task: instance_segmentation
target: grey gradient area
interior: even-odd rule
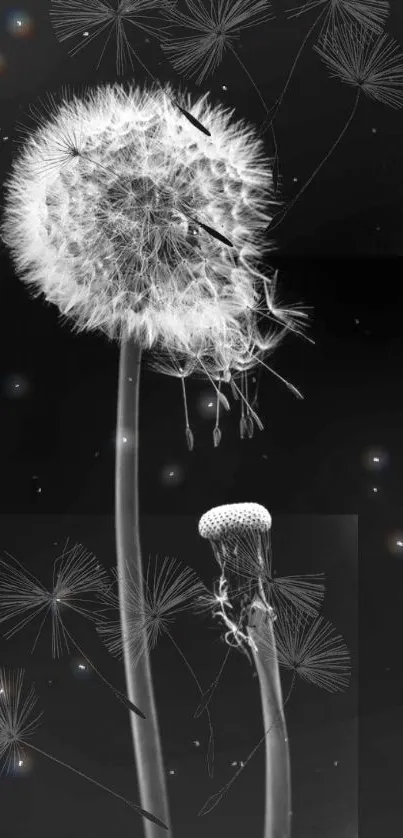
[[[321,612],[345,639],[353,659],[352,683],[346,692],[333,695],[298,681],[285,710],[290,747],[293,802],[293,838],[357,838],[358,799],[357,644],[357,516],[342,515],[273,515],[273,564],[279,574],[325,571],[327,579],[327,594]],[[208,777],[206,761],[208,729],[205,717],[192,718],[200,699],[195,684],[174,647],[165,636],[151,655],[174,838],[215,838],[262,834],[264,815],[264,746],[260,749],[213,812],[199,819],[196,814],[209,796],[220,789],[237,769],[231,763],[244,761],[263,733],[258,683],[245,656],[232,651],[210,707],[215,736],[216,759],[214,779]],[[132,740],[127,712],[95,675],[81,679],[74,664],[75,655],[52,662],[49,627],[45,628],[34,653],[29,654],[36,632],[33,625],[9,640],[0,639],[0,657],[2,666],[26,667],[27,683],[34,680],[44,717],[32,742],[130,799],[134,799]],[[120,838],[142,838],[141,821],[126,806],[62,768],[33,753],[32,768],[25,777],[0,779],[1,838],[18,838],[28,832],[34,838],[86,838],[89,834],[107,838],[118,830]],[[115,566],[114,520],[112,515],[3,515],[0,519],[0,553],[7,549],[45,582],[66,538],[84,544],[108,569]],[[208,544],[197,535],[197,516],[141,515],[143,563],[150,555],[173,556],[192,567],[210,588],[218,572]],[[191,664],[202,686],[206,688],[216,675],[226,651],[217,622],[185,614],[171,626],[172,635]],[[74,614],[67,624],[90,659],[120,689],[124,689],[124,667],[107,653],[92,627]],[[281,671],[283,692],[287,692],[291,674]]]

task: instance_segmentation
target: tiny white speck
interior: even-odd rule
[[[337,760],[333,762],[333,764],[336,768],[339,764],[339,760],[338,762]]]
[[[123,437],[123,442],[126,443],[127,441],[127,437]]]

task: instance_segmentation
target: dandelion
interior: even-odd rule
[[[225,637],[229,647],[218,674],[206,692],[195,713],[195,717],[199,717],[210,701],[219,682],[232,647],[247,651],[244,644],[245,636],[241,629],[245,613],[245,604],[257,596],[276,614],[285,606],[293,606],[296,612],[316,616],[325,594],[324,573],[284,576],[276,576],[273,569],[271,541],[271,516],[264,506],[254,503],[240,503],[216,507],[203,515],[199,523],[199,532],[201,536],[209,539],[215,557],[223,572],[214,595],[201,595],[199,602],[199,611],[213,610],[213,616],[223,619],[229,630]],[[226,609],[229,605],[229,586],[231,590],[231,619],[229,624]],[[240,609],[238,622],[234,617],[234,604],[235,598]]]
[[[124,591],[127,617],[123,635],[120,620],[104,619],[99,623],[98,631],[110,653],[120,659],[126,648],[135,670],[138,667],[140,660],[155,648],[161,635],[166,635],[181,657],[196,684],[198,691],[203,695],[203,690],[193,669],[171,633],[171,627],[178,614],[194,609],[196,599],[203,594],[204,585],[193,570],[174,559],[165,558],[161,563],[155,561],[153,570],[151,560],[149,560],[142,590],[136,580],[129,575],[130,582]],[[207,760],[209,775],[213,777],[214,749],[214,736],[210,717],[208,713],[209,737]],[[119,598],[114,589],[110,588],[102,596],[102,600],[108,608],[119,613]]]
[[[299,191],[278,214],[269,228],[272,231],[278,226],[330,157],[343,138],[355,116],[362,94],[372,99],[396,109],[403,107],[403,55],[397,43],[387,35],[375,36],[362,27],[343,25],[330,35],[324,34],[314,48],[331,72],[331,76],[337,78],[357,89],[352,109],[341,131],[325,156]]]
[[[155,347],[197,357],[201,365],[207,349],[215,356],[217,350],[233,364],[251,362],[256,348],[258,304],[262,276],[257,267],[263,253],[270,249],[266,231],[270,215],[272,173],[260,139],[249,125],[233,120],[233,114],[221,106],[211,107],[206,95],[193,102],[188,95],[173,96],[172,88],[144,90],[116,85],[89,89],[82,98],[64,99],[47,114],[24,143],[6,185],[2,236],[11,253],[18,273],[35,294],[58,306],[62,316],[74,322],[76,330],[99,331],[120,343],[115,476],[115,524],[119,595],[123,625],[127,619],[124,592],[130,585],[128,570],[141,589],[142,572],[138,508],[139,388],[142,353]],[[143,655],[135,670],[125,647],[124,656],[128,698],[148,716],[146,733],[132,712],[130,719],[142,804],[169,823],[166,783],[148,655]],[[184,119],[173,98],[196,120],[210,129],[211,137],[195,129],[191,121]],[[147,838],[154,838],[153,828],[147,823]],[[224,348],[230,334],[230,351]]]
[[[161,6],[161,0],[51,0],[50,18],[57,38],[61,43],[73,41],[74,45],[69,51],[70,56],[75,56],[91,43],[105,35],[104,44],[96,68],[100,66],[108,45],[113,38],[116,43],[116,73],[121,76],[129,65],[132,70],[136,69],[133,58],[151,75],[135,50],[128,35],[128,31],[135,30],[139,33],[157,37],[162,24],[153,15]]]
[[[75,647],[103,682],[126,707],[144,718],[144,713],[132,703],[104,677],[89,659],[68,630],[64,617],[65,610],[75,612],[93,622],[97,619],[97,613],[85,603],[94,604],[88,596],[100,594],[104,590],[107,578],[105,570],[99,564],[96,557],[79,544],[67,549],[68,539],[63,554],[54,562],[52,587],[48,589],[14,557],[6,553],[12,563],[0,559],[0,624],[20,618],[4,635],[8,640],[41,614],[42,619],[31,650],[33,652],[46,621],[50,617],[52,628],[52,658],[59,657],[65,651],[70,652],[70,643]]]
[[[32,744],[30,740],[39,725],[42,713],[34,714],[37,701],[33,685],[24,697],[23,693],[24,685],[24,670],[10,671],[0,668],[0,765],[2,764],[0,775],[4,772],[9,773],[20,765],[24,757],[25,749],[30,749],[44,756],[57,764],[66,768],[124,802],[144,818],[164,829],[169,829],[166,825],[153,815],[97,781],[59,759]]]
[[[275,613],[266,598],[260,578],[256,576],[245,585],[243,579],[237,580],[237,570],[227,568],[227,556],[233,553],[234,536],[238,538],[242,549],[252,542],[256,552],[255,562],[258,566],[263,563],[264,551],[272,521],[270,513],[261,504],[232,504],[215,508],[204,514],[199,522],[199,534],[210,541],[221,571],[218,590],[217,605],[227,630],[225,637],[228,643],[229,637],[253,660],[259,681],[265,732],[271,731],[270,738],[265,735],[266,747],[266,801],[264,834],[269,838],[279,835],[289,838],[291,822],[290,772],[288,742],[278,664],[276,658],[273,631]],[[272,639],[272,654],[264,660],[258,656],[259,640],[264,626]],[[232,776],[231,782],[208,800],[198,814],[205,814],[217,805],[234,781]],[[242,559],[240,554],[235,560],[235,568],[241,568]]]
[[[199,534],[209,539],[221,570],[215,605],[215,616],[219,616],[227,629],[225,639],[238,645],[253,660],[260,687],[265,732],[236,773],[224,787],[208,798],[198,815],[205,815],[219,803],[264,741],[266,745],[266,801],[265,836],[290,835],[291,803],[289,759],[284,713],[298,676],[332,692],[346,688],[348,684],[350,656],[342,638],[336,634],[332,626],[317,615],[316,610],[324,590],[318,586],[305,601],[303,593],[299,601],[291,596],[286,605],[275,611],[270,604],[270,593],[263,585],[259,570],[264,566],[268,538],[271,528],[271,515],[264,506],[251,504],[231,504],[213,509],[203,515],[199,523]],[[291,669],[293,674],[288,693],[283,703],[279,670],[279,665]],[[235,555],[236,540],[243,549]],[[244,584],[244,576],[249,580],[248,588]],[[253,543],[254,559],[249,544]]]

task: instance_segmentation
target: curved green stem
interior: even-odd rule
[[[122,339],[120,351],[116,442],[116,467],[115,526],[120,614],[122,637],[128,636],[129,624],[128,602],[126,592],[134,581],[139,590],[143,592],[143,578],[141,556],[139,522],[138,463],[139,447],[139,394],[141,359],[141,350],[134,341]],[[149,657],[146,651],[135,667],[131,659],[129,646],[124,644],[124,662],[128,697],[133,704],[143,709],[147,720],[140,719],[131,712],[130,719],[140,795],[141,805],[165,823],[170,824],[167,790]],[[146,838],[158,838],[158,831],[154,824],[148,822],[144,824]],[[148,646],[146,634],[144,638],[145,650]]]

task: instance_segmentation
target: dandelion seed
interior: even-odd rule
[[[154,569],[151,557],[148,562],[143,588],[132,577],[124,593],[127,603],[128,621],[124,639],[122,639],[120,620],[102,619],[96,627],[111,655],[121,658],[125,647],[129,649],[130,656],[135,666],[143,655],[154,649],[162,633],[170,635],[169,629],[178,614],[193,609],[193,600],[205,590],[203,584],[192,569],[183,566],[176,559],[165,558],[162,562],[154,561]],[[116,590],[112,587],[103,591],[100,597],[106,608],[118,611],[119,599]]]
[[[290,210],[314,179],[340,143],[354,118],[363,93],[372,99],[394,108],[403,107],[403,54],[399,49],[398,44],[386,35],[378,37],[370,33],[362,27],[352,26],[341,26],[334,33],[323,35],[315,49],[331,72],[331,75],[356,88],[356,95],[352,109],[342,129],[329,150],[300,190],[276,216],[268,228],[272,233],[284,219]]]
[[[103,590],[107,579],[105,570],[97,565],[97,559],[79,543],[68,549],[68,540],[62,554],[54,563],[52,585],[50,591],[15,558],[6,553],[13,563],[0,560],[0,624],[13,619],[17,621],[13,627],[5,633],[5,637],[10,638],[23,629],[32,620],[42,613],[43,617],[32,648],[35,649],[46,619],[49,615],[52,623],[52,658],[58,657],[63,653],[63,649],[70,651],[69,641],[63,618],[63,609],[67,608],[94,622],[94,611],[86,605],[92,602],[88,597]]]
[[[2,686],[2,692],[0,696],[0,763],[1,767],[0,776],[3,772],[8,773],[18,766],[23,764],[25,748],[29,748],[71,771],[124,802],[144,818],[168,830],[164,823],[150,813],[85,774],[34,745],[29,741],[38,727],[42,716],[42,712],[35,716],[34,711],[38,700],[32,685],[24,698],[23,693],[24,670],[10,671],[0,668],[0,682]]]
[[[280,666],[293,671],[302,679],[330,692],[345,691],[349,682],[351,666],[349,653],[343,638],[337,634],[333,626],[322,617],[311,618],[305,614],[298,613],[292,608],[281,610],[274,625],[275,653]],[[261,654],[270,657],[273,653],[272,640],[264,633],[261,639]]]
[[[357,24],[376,34],[381,34],[390,11],[390,3],[386,0],[307,0],[307,2],[289,10],[289,17],[298,17],[314,9],[323,9],[324,15],[323,29],[335,31],[339,26]]]
[[[96,39],[106,34],[106,38],[96,68],[98,69],[105,53],[106,47],[113,36],[116,42],[116,71],[118,75],[123,74],[128,65],[133,71],[135,67],[133,58],[144,67],[145,66],[134,49],[128,37],[128,29],[135,29],[139,32],[156,37],[160,30],[153,23],[152,13],[157,11],[161,6],[160,0],[100,0],[51,0],[50,18],[57,38],[61,43],[71,41],[75,44],[70,50],[70,55],[74,56]]]
[[[126,620],[123,635],[120,619],[103,618],[96,629],[111,654],[121,660],[126,649],[135,669],[142,658],[155,648],[161,635],[165,634],[174,646],[191,675],[200,693],[203,691],[192,667],[171,633],[171,627],[178,614],[194,610],[195,602],[204,592],[204,585],[193,570],[183,565],[175,559],[166,557],[162,562],[155,561],[153,570],[151,558],[149,559],[145,578],[142,585],[129,574],[124,590]],[[119,596],[113,586],[103,592],[101,599],[107,611],[119,613]],[[209,730],[208,763],[209,775],[213,776],[214,748],[213,731],[210,716],[208,716]]]
[[[6,553],[14,564],[0,559],[0,624],[12,620],[18,620],[4,635],[7,639],[11,638],[38,616],[43,616],[31,650],[34,651],[47,618],[50,617],[52,628],[52,658],[59,657],[65,651],[70,653],[70,644],[75,647],[102,681],[127,708],[145,719],[144,713],[106,679],[89,659],[72,636],[66,625],[64,618],[64,610],[68,609],[93,622],[100,619],[94,608],[95,602],[88,597],[104,592],[107,580],[106,570],[101,567],[94,555],[90,553],[79,543],[68,549],[68,539],[63,552],[55,561],[53,571],[53,581],[50,591],[14,557]],[[85,669],[85,664],[79,664],[79,669]]]
[[[356,88],[371,98],[394,108],[400,108],[403,104],[403,55],[397,43],[386,34],[377,37],[368,33],[366,29],[362,27],[342,25],[328,38],[323,37],[315,49],[330,71],[331,75]]]
[[[181,29],[189,32],[189,36],[175,37],[164,33],[161,39],[163,48],[175,68],[179,72],[191,77],[196,77],[196,82],[199,84],[220,65],[226,48],[233,50],[234,44],[238,38],[240,31],[263,23],[273,18],[270,8],[270,3],[265,0],[235,0],[230,4],[225,0],[218,0],[216,6],[206,3],[201,0],[185,0],[190,14],[185,14],[174,7],[164,15],[170,23],[172,29],[174,24],[178,25]]]

